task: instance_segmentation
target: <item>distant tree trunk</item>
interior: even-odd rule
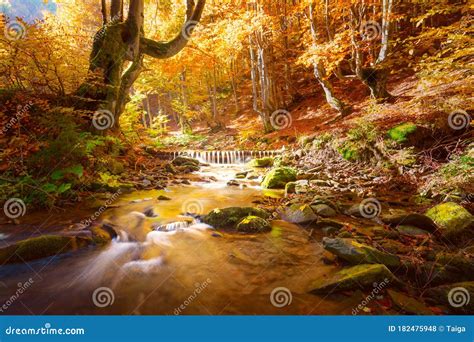
[[[336,97],[331,83],[329,80],[323,65],[321,61],[314,63],[314,74],[316,78],[320,84],[325,94],[326,100],[331,107],[339,112],[343,115],[348,115],[351,111],[350,107],[348,106],[341,100]],[[316,22],[314,16],[314,5],[312,2],[309,6],[309,13],[311,32],[313,40],[313,44],[317,45],[318,37]]]
[[[181,82],[181,94],[182,100],[183,112],[179,114],[179,123],[183,134],[191,134],[192,132],[192,128],[186,115],[187,115],[188,105],[188,99],[186,83],[186,70],[183,70],[183,71],[180,76]]]
[[[200,19],[205,5],[206,0],[198,0],[197,4],[192,0],[187,0],[186,21],[183,28],[177,36],[169,42],[157,42],[146,38],[144,34],[144,0],[129,0],[128,18],[124,21],[123,14],[123,0],[112,0],[110,8],[110,17],[107,13],[107,1],[101,1],[104,26],[96,33],[90,59],[89,72],[85,83],[80,86],[76,93],[81,99],[84,107],[94,110],[100,109],[109,111],[114,117],[115,129],[118,129],[119,118],[126,105],[130,100],[129,95],[130,89],[142,70],[142,63],[144,55],[160,59],[170,58],[178,53],[187,45],[190,34]]]
[[[392,97],[386,88],[388,76],[388,71],[386,67],[382,65],[386,58],[389,50],[390,18],[392,10],[392,0],[383,0],[382,8],[383,12],[382,17],[382,39],[380,52],[376,61],[371,67],[365,67],[364,54],[362,50],[360,32],[364,23],[366,8],[364,5],[351,5],[351,16],[352,34],[351,39],[354,51],[355,72],[358,78],[370,89],[371,97],[379,101],[383,101]]]

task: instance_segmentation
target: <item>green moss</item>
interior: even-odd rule
[[[290,182],[296,181],[297,177],[297,173],[295,169],[287,167],[279,167],[281,168],[276,168],[270,171],[265,177],[262,183],[262,187],[266,189],[284,189],[287,183]]]
[[[361,158],[359,151],[359,150],[356,144],[351,142],[344,142],[339,148],[338,146],[338,151],[344,159],[352,162],[360,160]]]
[[[260,158],[252,160],[251,165],[253,167],[257,167],[261,168],[265,167],[269,167],[273,166],[274,162],[274,158],[270,157],[266,157],[264,158]]]
[[[249,216],[259,217],[263,219],[267,219],[271,216],[269,213],[261,209],[249,207],[231,207],[229,208],[219,209],[215,209],[207,215],[203,217],[203,222],[212,226],[216,228],[231,229],[235,229],[241,220]]]
[[[0,250],[0,264],[11,263],[20,263],[26,261],[34,260],[68,252],[77,248],[86,243],[82,240],[78,240],[74,237],[44,235],[46,236],[42,236],[21,241]]]
[[[439,227],[443,235],[448,238],[456,237],[465,232],[468,228],[472,227],[473,221],[473,216],[464,208],[456,203],[448,202],[437,205],[426,212],[426,216],[432,219]]]
[[[266,220],[261,218],[257,216],[249,216],[247,217],[242,219],[237,226],[237,231],[241,232],[252,233],[266,232],[271,231],[271,226]]]
[[[414,133],[417,129],[417,128],[416,124],[409,122],[408,122],[396,126],[389,130],[387,134],[389,138],[397,142],[398,143],[403,143],[407,141],[410,134]]]

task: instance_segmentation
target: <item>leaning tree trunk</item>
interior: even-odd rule
[[[160,59],[170,58],[178,53],[186,46],[195,27],[201,18],[206,0],[198,0],[197,4],[192,0],[187,0],[186,21],[180,33],[172,40],[168,42],[158,42],[146,38],[144,34],[144,0],[130,0],[128,18],[124,21],[123,14],[123,0],[112,0],[109,15],[106,6],[107,1],[102,1],[103,27],[96,33],[90,60],[89,72],[86,80],[77,91],[77,95],[82,98],[81,103],[87,103],[88,109],[107,111],[112,117],[112,124],[109,128],[118,129],[119,119],[126,105],[130,100],[129,93],[131,87],[140,74],[143,60],[145,55]]]

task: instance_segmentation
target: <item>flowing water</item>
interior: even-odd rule
[[[221,165],[206,166],[191,185],[176,185],[164,191],[142,191],[123,196],[100,218],[119,227],[119,237],[106,247],[89,249],[24,264],[0,267],[0,304],[8,303],[6,314],[210,314],[348,314],[361,298],[340,295],[327,298],[308,294],[313,280],[332,274],[335,269],[322,263],[322,247],[303,228],[281,221],[273,221],[271,233],[255,235],[245,235],[220,233],[195,219],[196,214],[206,213],[215,208],[234,206],[251,206],[253,201],[262,195],[281,196],[278,192],[263,192],[256,181],[247,181],[243,187],[228,187],[227,183],[244,165]],[[18,296],[11,299],[26,282],[33,283]],[[157,200],[158,195],[170,197],[169,201]],[[143,217],[145,211],[155,217]],[[213,181],[199,181],[209,176]]]

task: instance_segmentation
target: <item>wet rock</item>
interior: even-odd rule
[[[278,211],[282,219],[288,222],[299,224],[308,223],[316,221],[317,217],[309,205],[305,204],[300,204],[296,203],[289,206],[280,208]]]
[[[296,187],[297,183],[295,182],[290,182],[285,185],[285,196],[287,196],[289,194],[295,194],[296,192]]]
[[[88,245],[91,241],[77,237],[49,235],[46,235],[37,237],[17,242],[14,244],[4,248],[0,249],[0,265],[5,264],[23,263],[24,262],[43,258],[69,252]]]
[[[146,217],[153,218],[158,216],[154,211],[153,207],[150,207],[145,209],[144,214]]]
[[[322,232],[326,235],[333,235],[338,233],[340,229],[335,227],[328,226],[323,228],[322,227]]]
[[[412,226],[431,232],[435,232],[438,228],[435,222],[429,217],[425,215],[414,213],[398,213],[396,214],[386,214],[381,216],[381,220],[385,223],[392,226],[397,226],[401,225],[406,226]]]
[[[429,289],[425,292],[425,298],[432,303],[439,305],[444,305],[450,312],[468,314],[472,314],[474,311],[474,280],[469,282],[462,282],[440,286]]]
[[[266,157],[264,158],[260,158],[252,160],[251,165],[251,166],[256,167],[262,168],[267,167],[272,167],[274,163],[274,158],[270,157]]]
[[[427,231],[413,226],[405,225],[400,225],[396,227],[396,230],[401,234],[411,236],[428,236],[431,234]]]
[[[318,215],[325,218],[332,217],[337,215],[337,213],[333,208],[326,204],[318,204],[314,205],[311,205],[312,210]]]
[[[325,237],[323,240],[323,247],[330,252],[342,259],[353,265],[360,264],[382,264],[391,267],[398,267],[400,264],[400,259],[398,256],[380,251],[373,247],[359,243],[359,242],[350,239],[330,238]]]
[[[396,254],[408,254],[411,250],[412,252],[413,248],[407,245],[395,240],[389,239],[382,239],[379,243],[379,244],[383,250],[389,253]]]
[[[240,172],[236,174],[235,178],[238,179],[245,179],[249,173],[249,171],[243,171],[245,172]]]
[[[266,220],[270,218],[270,214],[266,211],[261,209],[249,207],[229,207],[231,208],[215,209],[208,214],[202,218],[203,222],[212,226],[216,228],[231,229],[235,229],[242,219],[251,216],[256,216]]]
[[[308,228],[315,229],[334,228],[338,230],[338,231],[345,226],[344,225],[344,224],[331,220],[327,219],[322,219],[310,224]]]
[[[452,253],[441,252],[436,255],[436,262],[443,265],[448,265],[453,267],[457,269],[457,274],[462,274],[466,280],[474,280],[474,257],[461,253],[456,254]]]
[[[181,184],[184,185],[191,185],[191,182],[189,180],[185,179],[183,180],[181,180]]]
[[[163,201],[168,201],[172,200],[171,198],[163,195],[159,195],[157,199]]]
[[[118,235],[114,228],[107,224],[103,224],[105,225],[90,228],[93,242],[99,245],[104,245],[108,243],[117,237]]]
[[[251,233],[259,233],[268,232],[272,230],[270,223],[264,219],[261,218],[257,216],[249,216],[244,218],[238,223],[238,224],[236,228],[238,232]]]
[[[270,171],[265,177],[262,183],[262,187],[268,189],[284,189],[286,184],[289,182],[296,181],[296,170],[292,168],[286,167],[279,167],[281,168],[276,168]]]
[[[227,182],[227,186],[236,186],[236,187],[240,186],[240,183],[236,180],[229,180],[231,181]]]
[[[172,163],[175,167],[176,166],[193,165],[199,167],[200,163],[197,159],[195,159],[188,157],[180,156],[176,158],[172,161]]]
[[[414,298],[408,296],[400,292],[396,291],[392,289],[388,289],[388,293],[394,305],[403,311],[410,314],[421,315],[433,315],[433,312],[423,303]]]
[[[430,209],[425,214],[434,221],[439,226],[442,236],[448,239],[456,239],[465,236],[469,236],[474,233],[473,229],[474,219],[472,215],[464,208],[458,204],[451,202],[447,202],[438,205]]]
[[[170,163],[169,163],[165,165],[164,170],[169,173],[175,175],[173,174],[177,174],[177,171],[175,167]]]
[[[377,264],[363,264],[356,266],[345,268],[335,274],[327,279],[319,279],[313,282],[310,292],[316,294],[324,294],[349,290],[369,288],[374,287],[374,283],[379,284],[383,282],[389,286],[400,282],[398,280],[385,265]]]

